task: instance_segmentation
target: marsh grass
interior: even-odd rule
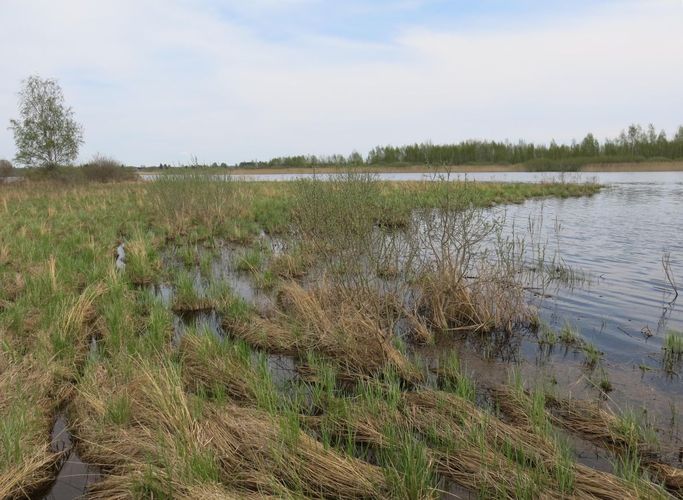
[[[161,267],[158,255],[156,251],[153,236],[149,234],[140,234],[136,235],[126,243],[125,273],[134,285],[147,285],[154,282],[159,274]]]
[[[216,338],[213,334],[206,332],[197,332],[184,335],[181,342],[179,352],[183,365],[183,380],[187,388],[196,393],[223,402],[229,400],[252,406],[256,406],[272,412],[277,409],[277,400],[276,389],[268,371],[263,369],[262,365],[245,343]]]
[[[392,333],[384,328],[373,307],[358,296],[351,298],[334,289],[322,284],[307,291],[296,282],[288,282],[280,287],[279,298],[284,314],[274,319],[265,319],[252,316],[248,321],[236,321],[228,316],[225,323],[226,330],[255,346],[274,352],[303,355],[310,350],[314,350],[338,363],[348,375],[366,376],[378,373],[386,366],[394,367],[406,381],[416,382],[420,380],[421,374],[392,343]]]
[[[178,365],[161,359],[157,361],[132,360],[135,369],[128,382],[122,381],[131,399],[132,425],[121,427],[91,425],[101,418],[102,392],[97,386],[106,380],[99,371],[90,372],[91,380],[83,383],[78,395],[79,422],[82,426],[85,454],[112,468],[112,473],[94,487],[95,498],[108,494],[130,495],[142,492],[158,495],[189,495],[195,487],[223,484],[226,491],[262,493],[280,496],[313,495],[323,492],[344,497],[380,497],[385,484],[380,469],[327,449],[300,430],[297,418],[265,413],[258,410],[238,407],[228,402],[210,401],[194,398],[183,391],[183,369]],[[97,428],[98,435],[88,435]]]
[[[528,411],[530,425],[514,425],[475,405],[478,387],[456,355],[444,356],[437,374],[438,391],[425,388],[423,371],[408,356],[415,342],[432,342],[433,333],[483,335],[511,331],[531,318],[520,282],[512,278],[520,263],[519,252],[505,243],[494,258],[476,253],[477,245],[496,231],[479,209],[488,205],[532,197],[596,192],[597,187],[488,185],[469,183],[378,183],[373,178],[346,176],[327,184],[308,182],[290,184],[223,182],[197,178],[112,186],[55,186],[30,182],[14,191],[0,191],[0,275],[3,285],[0,315],[0,496],[17,496],[54,477],[55,454],[49,452],[49,433],[57,407],[64,406],[83,460],[103,466],[104,478],[87,492],[93,498],[335,497],[339,498],[434,497],[449,480],[480,496],[507,498],[572,495],[622,499],[635,494],[632,483],[574,464],[566,444],[556,441],[543,410],[550,402],[534,392]],[[276,309],[263,315],[212,274],[217,249],[226,241],[247,246],[244,270],[276,292]],[[186,328],[181,338],[173,339],[174,309],[212,307],[221,315],[228,336],[223,338],[204,328]],[[295,358],[296,375],[282,384],[268,359],[273,353],[289,353]],[[151,294],[148,285],[170,281],[175,285],[171,304]],[[125,241],[126,269],[117,272],[111,249]],[[262,230],[283,240],[282,251],[269,252]],[[166,258],[172,246],[178,261]]]
[[[590,343],[584,343],[581,347],[585,357],[585,363],[588,368],[592,370],[598,365],[602,357],[602,352],[598,350],[594,344]]]
[[[663,356],[662,363],[665,371],[671,374],[675,373],[680,365],[683,358],[683,334],[674,330],[667,332],[662,349],[663,351]]]
[[[565,322],[559,334],[559,341],[566,346],[579,346],[582,341],[577,330],[569,323]]]
[[[437,373],[441,388],[446,391],[451,392],[468,401],[475,402],[476,398],[476,384],[474,380],[468,376],[464,368],[456,351],[451,351],[442,359],[439,367]]]
[[[177,312],[210,310],[215,307],[215,303],[210,297],[205,285],[198,274],[192,271],[187,271],[183,269],[177,269],[174,278],[173,300],[172,309]]]

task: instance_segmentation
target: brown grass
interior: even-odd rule
[[[479,276],[475,281],[462,277],[462,271],[447,266],[436,272],[427,274],[420,279],[421,296],[417,309],[419,315],[423,317],[429,326],[442,332],[455,331],[486,333],[495,330],[513,331],[514,327],[528,322],[532,316],[532,311],[525,300],[523,288],[517,284],[508,280],[500,280],[493,276]]]
[[[634,435],[629,436],[620,431],[620,419],[610,410],[594,402],[553,398],[548,398],[548,406],[554,422],[572,432],[594,443],[617,452],[624,452],[633,447],[641,459],[641,463],[669,488],[673,490],[679,490],[683,495],[683,469],[677,468],[663,462],[658,458],[660,454],[652,445],[642,440],[642,436]]]
[[[303,488],[305,494],[316,497],[357,498],[380,497],[385,486],[383,474],[380,469],[356,459],[343,456],[333,450],[327,449],[320,443],[303,432],[295,431],[290,443],[282,443],[281,424],[275,417],[270,417],[258,411],[229,406],[221,408],[210,408],[207,416],[205,432],[210,436],[210,446],[233,481],[241,488],[259,490],[264,486],[253,480],[262,471],[269,471],[286,485]],[[240,453],[225,453],[232,447]]]
[[[55,390],[54,374],[43,365],[28,354],[20,362],[7,365],[0,371],[0,418],[4,419],[3,424],[11,424],[10,419],[15,422],[20,418],[25,430],[20,436],[10,436],[20,439],[21,453],[18,461],[0,471],[0,498],[23,498],[42,488],[52,479],[54,472],[62,458],[62,453],[53,452],[50,448],[50,431],[52,424],[52,416],[65,395]],[[26,409],[19,417],[11,414],[15,411],[21,411],[21,407]],[[1,368],[6,363],[0,363]]]
[[[188,333],[183,336],[179,348],[179,354],[183,364],[182,376],[186,388],[193,392],[203,392],[209,395],[219,389],[223,389],[231,400],[240,402],[244,404],[255,404],[257,400],[257,386],[259,379],[252,366],[236,353],[233,348],[223,349],[219,348],[216,340],[209,336]]]
[[[54,474],[64,457],[64,452],[52,452],[48,443],[35,448],[33,453],[23,458],[21,462],[17,463],[0,473],[0,498],[7,499],[31,498],[32,494],[46,487],[54,479]]]
[[[372,310],[364,309],[359,301],[340,296],[332,287],[323,285],[307,291],[296,282],[287,282],[281,288],[279,297],[282,313],[275,320],[255,319],[248,322],[227,322],[226,328],[249,343],[273,352],[303,355],[310,351],[315,351],[336,362],[347,373],[362,376],[376,374],[389,367],[395,370],[405,381],[416,382],[421,380],[421,374],[392,343],[392,333],[381,326],[381,319]]]
[[[173,491],[173,496],[190,499],[195,492],[208,490],[216,498],[239,498],[256,493],[281,497],[297,496],[297,492],[313,497],[356,498],[382,498],[385,487],[383,472],[376,467],[326,448],[310,436],[295,428],[289,428],[283,418],[229,404],[219,406],[194,399],[183,391],[180,372],[170,364],[155,365],[141,360],[134,363],[137,375],[124,387],[132,400],[132,418],[130,424],[120,427],[104,424],[108,396],[121,391],[121,387],[102,390],[110,380],[105,370],[92,373],[91,383],[80,386],[74,407],[77,417],[77,428],[84,456],[93,462],[103,465],[110,472],[103,481],[93,486],[91,493],[92,498],[130,498],[145,485],[149,492]],[[220,487],[215,480],[205,481],[187,472],[188,457],[201,456],[211,461],[217,471]]]
[[[346,417],[310,417],[307,422],[317,428],[324,425],[335,429],[342,436],[351,431],[358,442],[380,448],[392,446],[392,441],[383,433],[388,422],[427,438],[431,459],[438,473],[471,491],[484,491],[497,498],[516,498],[520,490],[531,491],[543,498],[568,498],[565,494],[558,490],[552,475],[558,465],[556,445],[545,437],[506,423],[479,409],[472,403],[455,395],[438,391],[423,390],[411,393],[405,393],[397,412],[385,405],[380,408],[355,407]],[[574,487],[573,494],[576,498],[628,499],[640,498],[639,493],[633,486],[614,475],[592,469],[579,464],[573,464]],[[513,463],[503,450],[516,450],[516,455],[525,458],[522,463]],[[652,492],[654,497],[662,492],[653,486]]]
[[[630,429],[633,435],[627,436],[621,431],[618,417],[609,410],[595,402],[565,399],[546,396],[546,415],[549,421],[593,443],[620,454],[634,448],[640,457],[642,465],[653,472],[655,477],[671,490],[683,490],[683,470],[662,462],[658,459],[659,453],[648,443],[644,442],[634,429]],[[512,419],[516,426],[528,429],[532,428],[531,418],[528,412],[529,402],[527,394],[506,386],[499,386],[492,390],[502,411]],[[653,495],[661,492],[652,489]]]

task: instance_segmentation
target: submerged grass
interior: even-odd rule
[[[665,371],[671,374],[675,374],[683,359],[683,334],[676,331],[667,332],[663,347],[663,366]]]

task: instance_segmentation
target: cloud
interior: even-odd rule
[[[614,135],[630,121],[651,122],[671,130],[683,120],[677,112],[683,109],[683,68],[679,63],[683,37],[683,6],[678,1],[610,2],[553,15],[515,17],[514,23],[488,10],[469,26],[456,23],[458,12],[443,12],[454,19],[452,28],[418,15],[425,2],[387,2],[385,7],[409,12],[415,18],[409,23],[403,17],[382,39],[346,34],[317,24],[273,37],[263,31],[275,22],[299,27],[301,20],[317,19],[320,9],[337,10],[340,4],[318,0],[199,2],[180,0],[64,1],[4,0],[0,38],[4,73],[0,83],[0,124],[16,114],[16,94],[21,79],[32,73],[57,77],[87,134],[83,158],[99,151],[133,164],[188,162],[190,152],[203,161],[239,161],[284,154],[365,151],[377,144],[422,141],[454,141],[474,137],[567,141],[590,130],[599,136]],[[11,134],[0,127],[0,156],[14,156]],[[361,4],[350,1],[347,15],[353,18]]]

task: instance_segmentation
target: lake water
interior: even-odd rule
[[[655,183],[681,182],[683,172],[571,172],[567,173],[549,172],[478,172],[474,173],[458,173],[450,174],[450,180],[466,180],[486,182],[549,182],[554,181],[577,182],[598,182],[603,184],[624,183],[642,183],[646,184]],[[213,175],[217,179],[229,179],[249,181],[291,181],[301,179],[312,179],[327,180],[340,174],[310,173],[296,174],[260,174],[227,176],[229,175]],[[394,181],[408,181],[439,180],[444,178],[444,174],[422,173],[380,173],[371,175],[379,180]],[[153,180],[173,176],[173,174],[139,174],[145,180]],[[183,178],[182,174],[177,177]]]
[[[549,254],[559,249],[559,254],[568,266],[586,277],[586,281],[569,286],[558,285],[545,291],[551,296],[541,301],[542,317],[558,328],[567,321],[576,327],[584,337],[605,352],[605,360],[624,365],[643,365],[654,369],[653,374],[661,368],[662,344],[667,330],[683,331],[683,296],[677,299],[664,271],[662,257],[669,253],[672,274],[679,282],[679,291],[683,293],[683,172],[663,173],[634,173],[596,174],[597,181],[607,186],[593,197],[533,200],[517,205],[493,209],[506,217],[507,226],[515,225],[516,231],[524,231],[531,221],[541,228]]]

